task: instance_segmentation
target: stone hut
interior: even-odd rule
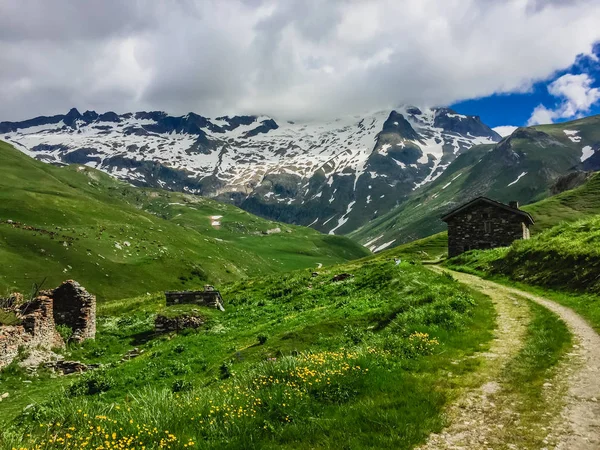
[[[507,246],[517,239],[529,239],[530,235],[529,226],[534,224],[534,220],[530,214],[519,209],[518,202],[512,202],[508,205],[483,197],[478,197],[453,210],[441,218],[448,226],[448,256],[453,257],[459,255],[468,250],[493,248]]]
[[[166,305],[170,306],[178,304],[195,304],[215,308],[224,311],[223,302],[220,292],[210,285],[205,285],[203,291],[169,291],[165,292],[166,301]]]

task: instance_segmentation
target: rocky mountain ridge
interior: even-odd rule
[[[199,194],[235,204],[253,213],[273,219],[312,227],[331,234],[342,234],[354,230],[398,205],[414,190],[437,179],[455,158],[476,144],[497,142],[501,137],[474,116],[465,116],[446,108],[421,109],[408,106],[361,116],[348,117],[328,122],[298,123],[282,121],[266,116],[225,116],[212,119],[192,113],[177,117],[158,111],[121,114],[71,110],[66,114],[32,119],[20,122],[0,122],[0,137],[36,159],[55,164],[74,163],[94,167],[134,184]]]

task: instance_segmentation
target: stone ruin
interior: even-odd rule
[[[223,302],[220,292],[210,285],[205,285],[203,291],[169,291],[165,292],[166,302],[167,307],[179,304],[197,304],[197,305],[210,307],[224,311]]]
[[[220,292],[211,285],[205,285],[203,291],[169,291],[165,292],[166,302],[166,306],[172,306],[180,304],[193,304],[218,309],[224,312],[223,301]],[[197,314],[182,314],[176,317],[169,317],[160,314],[155,317],[155,332],[160,333],[176,332],[188,328],[198,328],[205,324],[205,319]]]
[[[190,315],[184,315],[177,317],[168,317],[161,315],[157,315],[155,322],[155,332],[160,333],[178,332],[181,330],[189,328],[199,328],[205,323],[203,318],[201,317]]]
[[[69,326],[73,330],[73,334],[69,340],[80,342],[87,339],[94,339],[96,332],[96,300],[95,296],[89,293],[78,283],[72,280],[68,280],[52,291],[43,292],[54,300],[54,319],[56,324]]]
[[[66,325],[72,329],[73,333],[70,339],[77,342],[95,338],[96,328],[96,297],[90,294],[78,283],[70,279],[53,290],[41,291],[32,301],[22,302],[22,295],[14,295],[9,299],[2,302],[2,306],[6,311],[14,313],[20,323],[20,325],[0,326],[0,368],[9,364],[19,353],[20,348],[27,350],[61,348],[65,347],[65,342],[56,329],[56,325]]]

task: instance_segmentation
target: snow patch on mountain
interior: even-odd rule
[[[528,173],[526,172],[522,172],[515,180],[507,185],[507,187],[509,187],[515,184],[523,177]]]
[[[196,193],[236,203],[252,212],[311,226],[328,233],[347,232],[349,226],[355,228],[380,210],[394,207],[394,199],[437,179],[456,156],[475,144],[497,142],[500,137],[475,118],[444,108],[399,107],[395,112],[381,111],[361,116],[350,116],[324,122],[291,122],[265,116],[242,116],[207,118],[191,113],[177,118],[162,112],[144,112],[121,114],[86,111],[83,115],[74,109],[64,116],[42,117],[16,123],[0,122],[0,136],[30,156],[54,164],[74,163],[96,168],[128,182]],[[311,206],[311,214],[293,212],[298,205]],[[327,220],[319,226],[317,211]],[[378,140],[384,132],[388,139],[379,145]],[[276,206],[260,209],[263,204]],[[366,188],[374,193],[367,197]],[[335,217],[337,222],[326,226]]]
[[[582,150],[582,155],[580,161],[583,162],[589,158],[595,153],[591,146],[584,146]]]

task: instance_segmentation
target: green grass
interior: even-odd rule
[[[450,266],[466,268],[486,274],[506,276],[514,280],[547,288],[600,295],[600,222],[600,215],[591,218],[569,223],[564,223],[539,234],[528,240],[515,241],[510,247],[494,249],[489,251],[472,251],[449,260]]]
[[[31,377],[22,373],[0,373],[0,391],[11,390],[11,396],[3,405],[1,446],[30,446],[55,434],[71,443],[66,433],[74,437],[89,436],[96,445],[116,433],[115,442],[138,434],[137,425],[148,430],[137,438],[149,448],[156,448],[161,438],[174,440],[170,448],[181,448],[192,440],[199,448],[410,448],[444,425],[442,410],[470,381],[481,360],[468,357],[488,348],[495,317],[491,300],[462,286],[451,277],[434,273],[420,266],[375,260],[355,262],[320,270],[316,278],[310,269],[235,282],[221,287],[226,312],[211,311],[206,327],[173,335],[154,336],[152,320],[165,302],[161,294],[105,302],[99,306],[98,339],[69,347],[67,358],[105,364],[105,369],[80,377]],[[121,356],[134,346],[144,351],[140,357],[121,363]],[[351,272],[355,277],[342,282],[330,281],[339,272]],[[62,448],[70,446],[62,443],[44,448]],[[27,404],[35,405],[20,413]]]
[[[534,236],[561,223],[573,222],[587,218],[593,217],[600,214],[600,172],[592,176],[586,183],[579,187],[523,207],[522,209],[533,215],[536,224],[531,227],[531,234]],[[398,256],[415,260],[438,260],[447,256],[447,231],[439,233],[386,250],[377,254],[376,258],[388,258]]]
[[[600,215],[575,222],[565,222],[539,234],[528,240],[515,242],[509,247],[480,251],[472,251],[451,259],[446,263],[450,268],[484,277],[547,297],[572,309],[586,319],[600,333],[600,244]]]
[[[0,309],[0,326],[5,325],[18,325],[20,322],[18,318],[16,316],[13,311],[7,311]]]
[[[367,255],[368,251],[344,237],[323,235],[311,229],[277,223],[254,216],[238,208],[189,194],[133,187],[86,166],[55,167],[32,159],[4,143],[0,143],[0,292],[30,292],[32,285],[45,281],[43,288],[53,288],[66,279],[75,279],[97,296],[100,301],[130,297],[160,290],[198,288],[206,282],[221,283],[253,276],[338,263]],[[211,225],[210,216],[221,216],[219,229]],[[281,228],[281,233],[266,235],[266,230]]]
[[[600,214],[600,173],[596,173],[584,184],[576,189],[570,190],[526,206],[522,208],[534,217],[535,223],[531,230],[532,234],[536,234],[554,226],[562,222],[572,222],[596,215]]]

